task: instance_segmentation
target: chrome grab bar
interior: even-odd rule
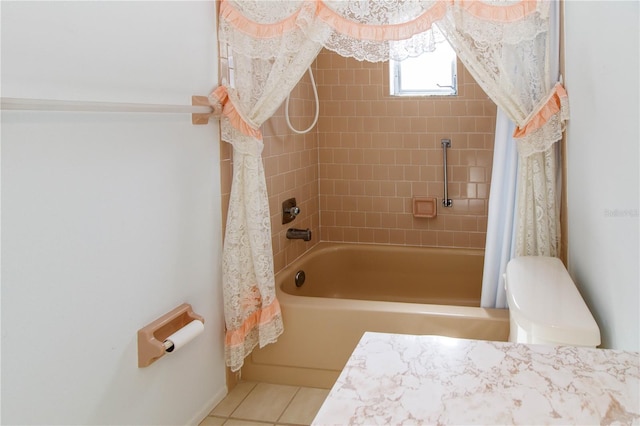
[[[443,207],[452,207],[452,200],[448,198],[448,190],[447,167],[447,148],[451,147],[451,139],[441,139],[441,143],[443,150],[443,159],[444,181],[444,196],[442,202]]]

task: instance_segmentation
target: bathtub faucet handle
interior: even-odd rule
[[[297,207],[295,198],[291,198],[286,200],[282,203],[282,224],[288,223],[292,221],[299,215],[301,211],[299,207]]]
[[[289,214],[292,216],[297,216],[300,212],[300,208],[296,206],[294,206],[288,209],[285,209],[285,213]]]

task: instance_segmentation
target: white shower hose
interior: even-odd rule
[[[315,110],[315,116],[312,124],[306,129],[302,131],[295,129],[292,125],[290,121],[289,114],[289,103],[290,95],[288,95],[286,99],[285,110],[285,116],[286,122],[289,128],[294,132],[298,134],[304,134],[309,132],[317,123],[319,115],[319,102],[317,90],[314,78],[311,67],[308,68],[309,73],[314,94],[316,107]]]

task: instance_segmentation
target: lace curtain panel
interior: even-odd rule
[[[561,85],[547,87],[549,1],[471,1],[457,0],[429,1],[407,0],[336,1],[302,0],[295,1],[221,0],[219,21],[219,40],[226,44],[234,62],[234,88],[225,83],[210,95],[210,102],[222,109],[222,138],[233,145],[234,177],[224,246],[223,281],[227,335],[226,345],[227,363],[234,372],[241,367],[245,356],[256,346],[273,342],[282,331],[282,319],[275,295],[267,197],[261,160],[262,142],[260,127],[276,110],[297,83],[323,47],[348,57],[375,62],[411,57],[432,50],[437,41],[431,27],[438,26],[467,68],[489,96],[517,126],[516,133],[520,155],[526,157],[546,152],[561,136],[567,115],[567,97]],[[554,242],[557,238],[551,228],[555,220],[545,220],[546,226],[538,226],[540,206],[536,204],[532,220],[524,220],[523,247],[529,247],[531,239]],[[526,196],[544,204],[537,191],[544,191],[546,198],[551,184],[532,185]],[[538,232],[551,232],[551,236],[537,238]],[[534,164],[527,173],[536,173]]]

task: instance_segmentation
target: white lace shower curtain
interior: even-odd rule
[[[560,226],[559,222],[560,174],[558,143],[539,153],[530,154],[524,149],[519,159],[515,149],[515,144],[513,136],[515,124],[498,109],[496,125],[492,179],[492,187],[489,200],[489,209],[481,301],[481,307],[492,308],[507,308],[503,274],[510,259],[522,255],[538,255],[555,256],[559,253]],[[545,68],[545,89],[552,87],[559,77],[559,17],[559,2],[553,1],[549,10],[549,25],[547,39],[548,73]]]
[[[233,145],[234,173],[223,256],[223,284],[227,333],[225,348],[227,363],[234,372],[241,367],[245,356],[256,346],[273,342],[282,331],[282,319],[275,295],[269,213],[261,159],[262,141],[260,126],[275,112],[323,47],[348,57],[375,62],[416,56],[433,48],[432,24],[436,24],[448,39],[462,61],[485,91],[518,127],[516,133],[520,155],[524,157],[546,152],[561,136],[568,101],[561,85],[547,88],[549,5],[547,1],[488,2],[456,0],[429,1],[407,0],[336,1],[304,0],[289,1],[221,0],[219,40],[227,45],[234,62],[235,87],[221,86],[210,95],[210,102],[223,110],[222,127],[223,139]],[[540,226],[540,215],[549,213],[545,203],[549,188],[532,185],[532,220],[523,220],[522,247],[537,247],[540,241],[552,242],[556,240],[551,220]],[[534,162],[530,171],[536,176],[539,162]],[[538,237],[540,232],[551,232],[551,236]]]

